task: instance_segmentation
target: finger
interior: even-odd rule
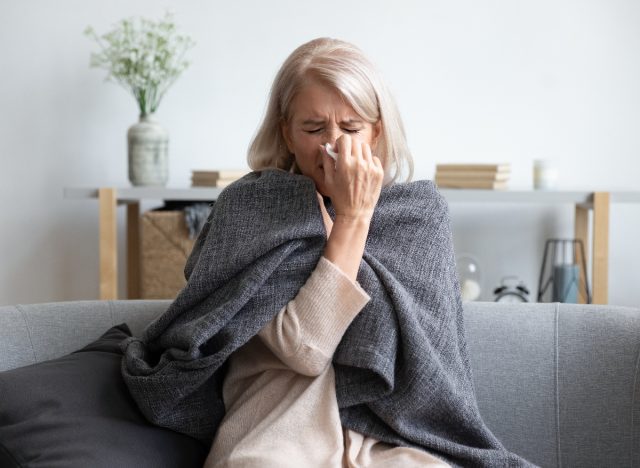
[[[372,159],[374,164],[379,170],[382,174],[384,177],[384,168],[382,162],[380,158],[376,156],[372,156]]]
[[[362,142],[362,151],[363,157],[369,164],[373,165],[372,154],[370,146],[366,142]]]
[[[338,146],[338,162],[337,167],[340,167],[340,165],[348,161],[351,156],[352,152],[352,140],[349,134],[344,134],[339,137],[336,141],[336,145]]]
[[[350,136],[352,139],[352,149],[351,154],[355,160],[361,162],[363,161],[362,146],[362,142],[360,138],[356,135],[354,136]]]

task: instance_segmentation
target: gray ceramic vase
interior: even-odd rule
[[[139,122],[131,126],[128,131],[128,160],[129,179],[133,186],[166,186],[168,179],[168,145],[169,135],[167,130],[154,119],[154,114],[140,115]]]

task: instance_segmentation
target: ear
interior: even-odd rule
[[[290,129],[289,125],[286,120],[282,120],[280,124],[281,128],[282,135],[289,152],[293,154],[295,152],[291,149],[293,148],[293,143],[291,138]]]
[[[372,144],[371,146],[373,150],[377,145],[379,139],[382,133],[382,124],[381,120],[378,120],[374,125],[373,123],[372,136]]]

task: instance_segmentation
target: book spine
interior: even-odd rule
[[[463,164],[459,165],[453,164],[436,164],[436,171],[456,171],[454,172],[462,171],[466,172],[470,171],[497,172],[510,172],[510,164],[486,164],[488,165],[480,164],[475,165],[471,164]]]

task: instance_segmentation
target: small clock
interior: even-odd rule
[[[495,302],[518,303],[529,302],[529,296],[530,292],[522,281],[517,282],[518,279],[512,276],[510,277],[506,277],[502,279],[501,285],[494,290],[494,294],[496,295]],[[514,283],[514,280],[518,283]]]

